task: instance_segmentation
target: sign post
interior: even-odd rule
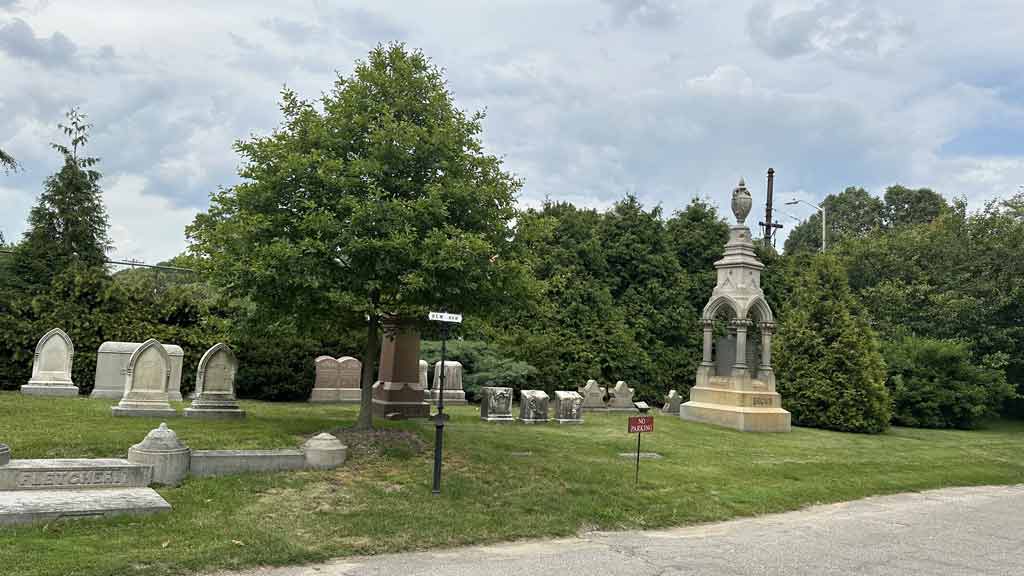
[[[642,415],[629,417],[628,424],[628,432],[637,434],[636,468],[635,477],[635,483],[638,484],[639,480],[639,467],[640,459],[641,437],[643,432],[654,432],[654,420],[653,416],[646,415],[647,404],[639,401],[636,406],[641,409]]]
[[[432,494],[440,495],[443,437],[444,424],[446,419],[444,412],[444,389],[446,374],[445,366],[446,354],[446,344],[451,326],[462,322],[462,315],[442,312],[432,312],[428,315],[429,320],[439,322],[442,337],[441,370],[439,378],[440,386],[438,393],[438,413],[434,416],[435,428],[435,443]]]

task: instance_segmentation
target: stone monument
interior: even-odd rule
[[[132,353],[141,346],[139,342],[105,342],[98,348],[95,382],[90,398],[122,399],[125,389],[125,370]],[[182,375],[183,359],[183,351],[181,347],[171,344],[165,344],[164,348],[168,355],[171,363],[171,374],[168,389],[168,396],[171,401],[181,401],[182,397],[180,392]]]
[[[308,467],[318,469],[331,469],[336,468],[345,462],[347,455],[347,447],[340,442],[337,437],[327,433],[321,433],[309,439],[302,447]]]
[[[166,423],[161,423],[158,428],[151,430],[141,442],[130,447],[128,454],[128,461],[133,464],[144,465],[152,468],[152,482],[169,486],[178,486],[189,473],[191,456],[191,450],[179,440],[175,432],[167,427]]]
[[[672,389],[666,397],[661,413],[675,415],[679,415],[681,402],[681,398],[677,390]]]
[[[429,404],[425,400],[425,389],[420,385],[419,370],[420,335],[414,326],[395,319],[386,319],[383,324],[384,334],[381,351],[379,371],[379,381],[373,386],[373,411],[375,416],[394,418],[425,418],[429,416]]]
[[[582,424],[582,407],[584,399],[577,391],[555,391],[554,407],[555,421],[560,424]]]
[[[585,386],[577,389],[583,398],[582,410],[586,411],[603,411],[607,409],[604,399],[607,391],[605,387],[599,387],[597,380],[589,379]]]
[[[23,394],[46,396],[77,396],[79,391],[72,381],[72,366],[74,354],[73,344],[69,336],[62,330],[57,327],[48,332],[39,340],[35,349],[31,380],[20,388]]]
[[[480,409],[480,418],[485,421],[498,422],[510,422],[514,420],[512,413],[512,405],[513,389],[508,387],[502,387],[486,386],[481,388],[482,398]]]
[[[611,392],[611,399],[608,405],[609,411],[622,411],[635,412],[636,408],[633,403],[634,389],[628,387],[624,381],[618,381]]]
[[[320,356],[315,359],[316,374],[314,387],[309,398],[309,402],[326,402],[359,404],[361,397],[361,390],[360,386],[362,365],[358,359],[346,356],[335,359],[329,356]]]
[[[463,371],[463,366],[457,361],[445,360],[445,369],[444,400],[446,405],[466,405],[467,403],[462,381]],[[439,361],[435,363],[433,385],[430,391],[430,402],[436,405],[440,394],[440,388],[441,362]]]
[[[427,390],[428,386],[428,376],[429,364],[424,360],[419,360],[419,381],[421,389]]]
[[[732,195],[732,210],[738,223],[731,227],[723,258],[713,264],[717,271],[717,283],[702,313],[703,337],[703,359],[697,370],[695,386],[690,390],[690,400],[680,407],[680,416],[684,419],[720,425],[743,431],[786,432],[790,431],[790,413],[782,408],[771,363],[771,338],[775,325],[772,311],[765,299],[760,283],[760,274],[764,267],[756,257],[750,231],[743,223],[753,203],[742,179]],[[716,322],[728,323],[729,335],[714,341]],[[752,327],[760,332],[748,350],[748,333]]]
[[[548,422],[548,411],[549,397],[544,391],[538,390],[521,390],[520,409],[520,421],[525,424],[542,423]]]
[[[117,406],[111,407],[114,416],[151,416],[156,417],[176,416],[176,411],[169,405],[168,390],[171,374],[170,358],[163,345],[154,339],[150,339],[137,348],[130,357],[125,372],[124,395]]]
[[[245,412],[241,410],[237,402],[234,383],[237,370],[237,360],[231,348],[223,343],[218,343],[207,351],[199,361],[196,376],[195,397],[191,404],[183,413],[187,417],[218,419],[236,419],[245,417]]]

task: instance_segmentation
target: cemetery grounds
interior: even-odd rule
[[[443,492],[439,497],[430,495],[433,426],[429,421],[376,422],[377,432],[359,435],[345,430],[355,421],[357,406],[241,401],[249,417],[238,422],[172,418],[168,423],[192,449],[294,448],[319,431],[335,432],[350,448],[348,462],[339,469],[187,479],[181,487],[157,489],[174,509],[166,514],[66,521],[0,528],[0,563],[4,574],[32,576],[62,574],[85,576],[138,573],[154,576],[263,565],[300,564],[342,556],[365,555],[531,538],[564,536],[592,530],[642,529],[723,520],[875,495],[951,486],[1024,483],[1024,422],[998,421],[976,431],[895,428],[876,436],[797,428],[790,434],[746,434],[655,413],[655,432],[643,436],[642,450],[662,456],[640,462],[640,484],[634,484],[633,459],[619,454],[635,452],[636,437],[626,432],[628,414],[585,413],[583,426],[498,424],[479,421],[477,406],[447,408],[453,417],[446,429]],[[74,398],[41,398],[0,391],[0,439],[11,446],[14,458],[121,457],[160,422],[149,418],[111,418],[111,402]]]

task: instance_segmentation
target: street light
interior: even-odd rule
[[[826,216],[824,207],[810,202],[798,199],[795,199],[784,204],[789,205],[795,205],[801,203],[806,204],[818,210],[821,215],[822,229],[821,251],[824,253],[826,249]]]

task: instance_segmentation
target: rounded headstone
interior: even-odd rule
[[[166,423],[161,423],[159,427],[149,432],[144,440],[129,449],[128,458],[129,462],[137,464],[150,465],[153,469],[153,482],[170,486],[177,486],[183,481],[189,470],[191,455],[191,450],[180,441],[175,432],[167,427]]]
[[[335,436],[325,433],[321,433],[309,439],[303,446],[307,464],[310,468],[327,469],[335,468],[344,463],[347,455],[347,447],[340,442]]]
[[[0,466],[3,466],[9,463],[10,459],[10,451],[9,447],[5,444],[0,444]]]

